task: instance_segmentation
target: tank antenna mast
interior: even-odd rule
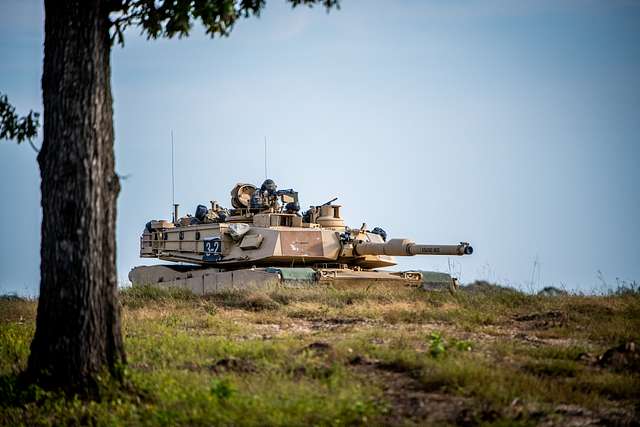
[[[173,210],[173,222],[175,223],[177,220],[177,206],[175,203],[175,190],[174,167],[174,140],[173,131],[171,128],[171,163],[172,193],[172,204],[174,209]]]
[[[265,135],[264,140],[264,163],[265,177],[265,181],[267,178],[267,138]]]

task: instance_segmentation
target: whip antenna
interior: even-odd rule
[[[173,220],[174,224],[177,220],[177,216],[176,211],[177,211],[175,201],[175,190],[174,167],[174,140],[173,131],[171,128],[171,174],[172,184],[171,188],[172,190],[172,204],[174,208]]]
[[[264,140],[264,165],[265,181],[267,178],[267,139],[265,135]]]

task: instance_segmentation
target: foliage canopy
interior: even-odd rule
[[[21,117],[16,114],[15,109],[9,102],[7,95],[0,93],[0,139],[14,140],[18,143],[34,138],[37,134],[37,130],[39,126],[39,113],[31,111],[25,116]]]
[[[212,37],[229,35],[238,19],[253,16],[259,16],[261,11],[266,5],[266,0],[127,0],[117,0],[111,3],[112,21],[112,41],[124,46],[124,31],[131,26],[141,28],[141,34],[146,35],[148,39],[183,37],[188,36],[195,22],[200,22],[204,27],[207,34]],[[287,0],[293,8],[303,5],[311,7],[317,4],[323,5],[327,11],[333,8],[339,8],[339,0]]]

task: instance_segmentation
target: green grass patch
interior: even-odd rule
[[[32,388],[25,391],[18,386],[17,375],[25,369],[35,325],[36,301],[0,298],[0,425],[396,425],[455,424],[461,420],[484,425],[536,425],[545,420],[569,424],[571,415],[554,413],[558,405],[574,405],[602,415],[603,424],[616,424],[616,418],[607,418],[608,411],[634,417],[640,380],[638,373],[597,365],[597,356],[622,342],[637,340],[640,329],[640,304],[637,294],[629,292],[596,297],[575,295],[539,296],[492,286],[482,286],[452,294],[448,292],[426,292],[413,288],[374,287],[337,290],[329,287],[221,292],[202,298],[181,290],[134,287],[122,291],[123,331],[128,361],[126,376],[133,392],[114,390],[98,403]],[[523,409],[515,414],[512,402],[523,402]],[[421,412],[420,404],[431,409]]]

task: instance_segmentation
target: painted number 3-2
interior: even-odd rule
[[[217,261],[221,259],[221,240],[218,238],[213,238],[211,239],[204,240],[204,254],[203,259],[206,261]]]

